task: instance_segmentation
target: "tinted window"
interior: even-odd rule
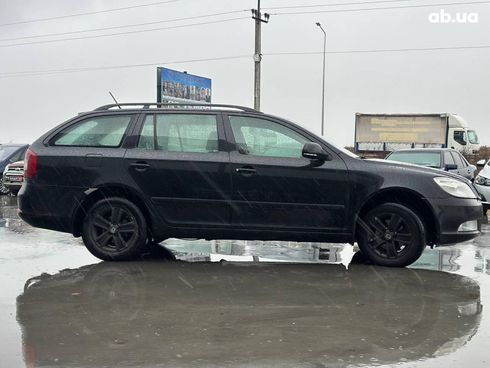
[[[465,145],[466,143],[466,135],[464,131],[454,131],[454,140],[458,143],[462,145]]]
[[[13,146],[0,146],[0,161],[2,161],[6,159],[15,152],[15,151],[20,148]]]
[[[103,117],[96,117],[85,120],[74,125],[61,132],[54,141],[54,145],[63,146],[98,147],[118,147],[121,143],[124,135],[131,119],[131,116],[107,116]]]
[[[309,141],[299,134],[292,130],[279,124],[263,119],[249,117],[231,116],[229,118],[235,139],[239,150],[242,154],[246,154],[260,156],[277,157],[298,158],[302,157],[302,151],[304,144]]]
[[[156,149],[164,151],[173,152],[208,153],[218,151],[218,138],[216,116],[203,114],[161,114],[157,115],[148,115],[145,119],[139,142],[138,147],[144,149]]]
[[[449,165],[454,165],[455,163],[455,162],[450,152],[446,151],[444,153],[444,160],[446,165],[451,164]]]
[[[387,159],[393,161],[403,162],[423,166],[437,168],[441,168],[441,156],[439,152],[421,152],[416,151],[412,152],[395,152],[390,155]]]
[[[459,154],[455,152],[451,152],[451,153],[458,168],[461,168],[465,166]]]
[[[24,159],[26,148],[21,148],[23,149],[19,149],[10,159],[11,163],[12,162],[22,161]]]

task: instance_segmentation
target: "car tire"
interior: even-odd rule
[[[140,256],[144,251],[146,246],[148,234],[146,221],[144,216],[140,209],[134,204],[128,200],[123,198],[114,197],[101,200],[95,203],[89,210],[84,220],[83,225],[82,238],[85,245],[90,252],[96,257],[106,261],[125,261],[134,259]]]
[[[3,180],[3,175],[0,175],[0,195],[5,195],[9,194],[10,190],[4,185]]]
[[[415,212],[403,205],[392,203],[386,203],[378,206],[371,210],[358,221],[358,236],[357,238],[359,247],[364,256],[377,265],[389,267],[404,267],[410,265],[420,257],[426,246],[426,237],[424,224],[420,218]]]

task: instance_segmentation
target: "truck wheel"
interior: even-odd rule
[[[393,203],[385,203],[369,211],[358,223],[358,243],[362,253],[376,265],[391,267],[404,267],[409,265],[416,261],[421,255],[426,245],[425,229],[421,220],[417,214],[405,206]]]
[[[3,175],[0,175],[0,195],[5,195],[9,193],[9,189],[4,185],[3,179]]]
[[[123,261],[133,259],[141,255],[145,248],[147,240],[147,226],[144,216],[138,207],[131,202],[123,198],[114,197],[101,200],[94,204],[90,209],[84,220],[83,227],[82,236],[84,243],[89,251],[95,256],[103,260],[110,261]]]

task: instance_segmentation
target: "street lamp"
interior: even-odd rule
[[[320,28],[324,35],[324,39],[323,58],[323,75],[322,96],[322,116],[321,133],[322,137],[324,134],[324,128],[325,108],[325,74],[326,54],[326,32],[322,26],[321,23],[317,22],[316,21],[316,25]]]

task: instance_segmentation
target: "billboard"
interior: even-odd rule
[[[174,102],[188,102],[211,103],[212,89],[212,83],[211,79],[182,72],[162,67],[163,68],[157,68],[157,98],[158,102],[163,102],[167,101]]]

